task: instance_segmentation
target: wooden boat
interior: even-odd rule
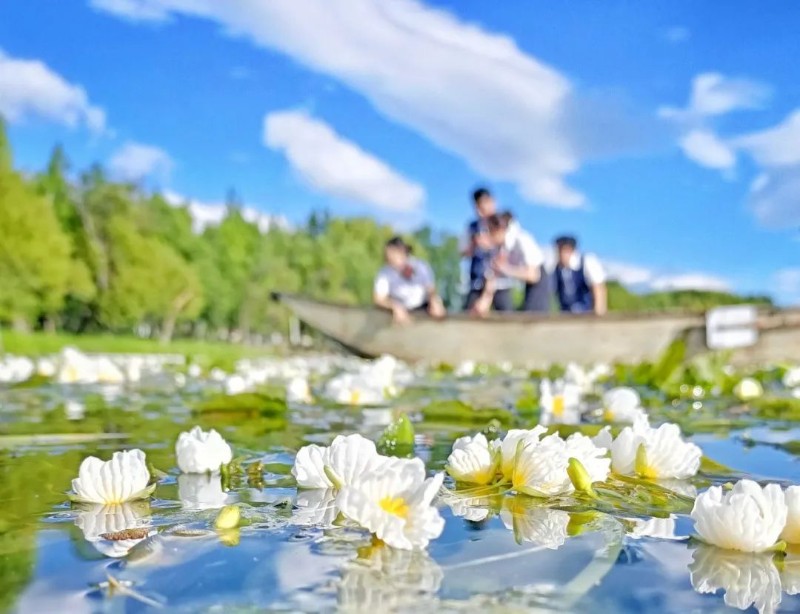
[[[485,319],[477,319],[467,314],[454,314],[441,321],[417,314],[409,325],[394,325],[388,311],[370,307],[361,307],[321,302],[291,294],[276,294],[272,297],[286,306],[303,322],[359,355],[369,357],[390,354],[410,362],[422,361],[454,365],[467,360],[483,363],[506,363],[533,368],[545,368],[551,364],[574,362],[585,364],[656,360],[673,341],[680,338],[685,340],[690,355],[708,351],[707,316],[702,313],[650,313],[630,314],[612,313],[605,316],[560,314],[546,315],[518,313],[494,314]],[[733,364],[755,364],[785,361],[800,362],[800,308],[783,310],[773,309],[754,311],[753,340],[733,349],[732,360]]]

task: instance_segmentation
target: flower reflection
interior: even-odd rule
[[[75,521],[76,526],[82,530],[85,539],[93,545],[96,550],[108,557],[118,558],[126,556],[133,547],[156,532],[150,526],[150,508],[148,502],[136,502],[107,505],[95,505],[83,508]]]
[[[692,586],[699,593],[716,593],[719,589],[723,590],[725,604],[742,610],[754,606],[760,614],[769,614],[775,611],[781,600],[781,578],[773,560],[773,555],[768,553],[746,553],[721,549],[712,546],[702,545],[695,550],[692,563],[689,567]]]
[[[564,511],[536,505],[529,499],[521,497],[510,497],[505,500],[500,516],[506,528],[512,530],[518,543],[529,542],[554,550],[563,545],[568,535],[567,527],[570,521],[570,515]]]
[[[178,487],[178,495],[182,505],[186,509],[193,509],[200,510],[221,508],[227,504],[228,494],[223,491],[220,476],[211,474],[182,474],[177,477]]]
[[[423,551],[412,551],[395,549],[378,543],[359,550],[359,557],[344,567],[338,589],[338,600],[339,608],[345,611],[386,612],[411,607],[418,609],[432,606],[443,579],[443,572],[439,565]]]
[[[679,540],[684,538],[684,536],[677,536],[675,532],[676,528],[676,516],[672,514],[667,518],[631,519],[632,527],[628,534],[631,539],[639,539],[645,537],[673,540]]]
[[[338,509],[335,504],[336,495],[333,489],[314,489],[310,490],[298,490],[295,503],[296,507],[292,515],[292,523],[301,526],[312,526],[331,527],[338,514]]]

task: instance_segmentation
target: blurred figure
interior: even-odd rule
[[[488,189],[481,187],[474,191],[472,197],[477,217],[468,226],[465,240],[462,246],[461,255],[470,259],[469,282],[469,288],[464,305],[464,310],[471,310],[481,296],[485,288],[487,275],[490,271],[490,263],[496,250],[490,240],[486,223],[487,218],[496,213],[496,202]],[[496,288],[494,295],[494,308],[498,310],[511,310],[511,304],[510,285],[506,288]]]
[[[444,317],[445,309],[442,301],[436,292],[434,275],[429,265],[411,255],[411,247],[400,237],[394,237],[387,242],[384,248],[385,265],[379,272],[374,282],[373,301],[375,305],[391,311],[395,322],[402,324],[411,321],[411,312],[425,312],[434,317]]]
[[[607,311],[607,305],[606,274],[597,257],[589,253],[582,255],[577,249],[577,240],[571,236],[560,236],[555,241],[558,259],[555,271],[556,292],[561,312],[578,313],[593,312],[598,315],[604,315]]]
[[[497,249],[491,261],[485,289],[475,304],[475,311],[480,315],[486,315],[493,304],[498,291],[508,293],[508,298],[503,310],[512,310],[509,287],[517,280],[525,283],[525,295],[521,309],[525,311],[547,313],[550,306],[550,293],[547,275],[544,266],[544,255],[534,238],[517,223],[509,211],[499,215],[495,214],[486,218],[487,228],[492,245]]]

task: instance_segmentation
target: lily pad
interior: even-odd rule
[[[205,415],[212,414],[244,414],[268,416],[276,416],[285,414],[288,408],[285,400],[277,397],[259,393],[242,393],[234,395],[219,395],[200,402],[193,409],[193,413]]]
[[[439,400],[430,403],[421,409],[423,418],[426,422],[453,424],[483,424],[495,419],[505,426],[511,425],[514,421],[514,416],[509,410],[498,408],[476,408],[459,400]]]

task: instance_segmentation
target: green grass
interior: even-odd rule
[[[157,340],[127,336],[104,334],[73,335],[58,333],[21,333],[2,329],[0,333],[0,350],[11,354],[29,356],[38,356],[57,353],[67,346],[74,347],[84,352],[98,353],[143,354],[158,353],[178,354],[190,357],[196,361],[209,366],[219,366],[232,365],[236,360],[276,354],[276,350],[269,347],[260,347],[229,343],[182,339],[175,340],[168,344],[162,344]]]

